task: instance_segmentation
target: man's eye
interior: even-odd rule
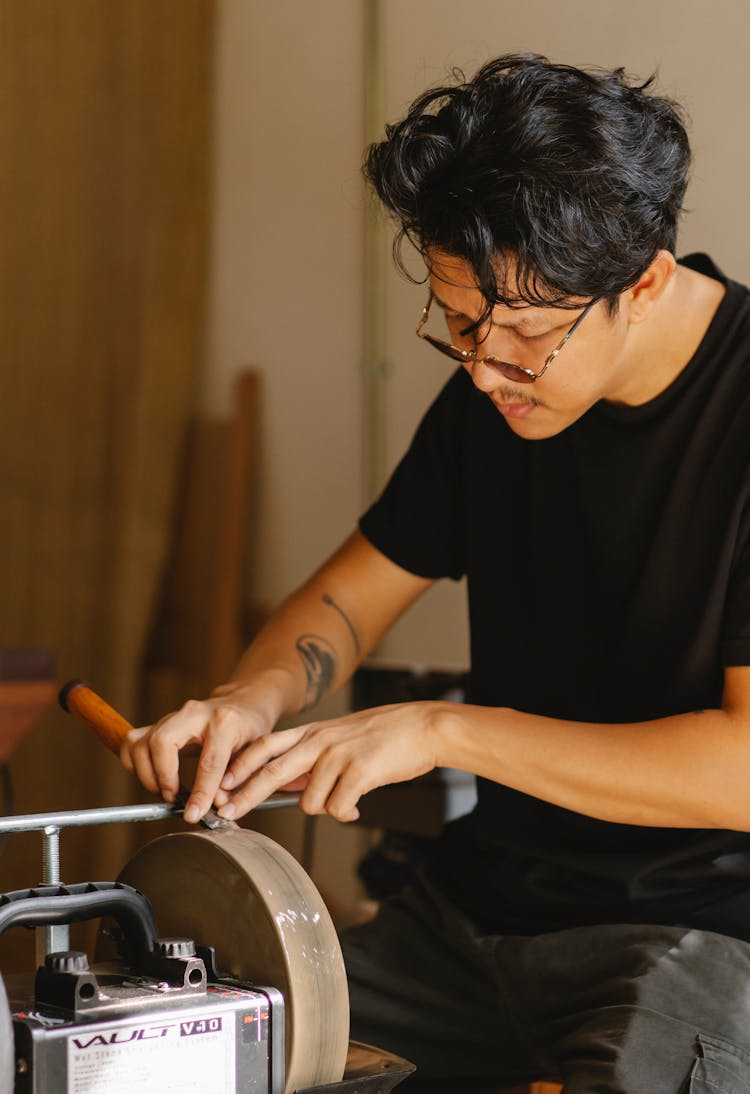
[[[459,337],[467,327],[471,325],[471,321],[465,316],[458,313],[444,313],[444,319],[447,327],[452,337]]]

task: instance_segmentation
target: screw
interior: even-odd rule
[[[58,826],[51,825],[44,828],[43,833],[43,853],[42,857],[43,871],[43,883],[51,885],[60,884],[60,875],[59,838],[60,830]]]

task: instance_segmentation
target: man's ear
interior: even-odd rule
[[[663,294],[672,277],[677,264],[673,253],[661,249],[636,283],[622,295],[627,305],[628,322],[633,323],[643,322]]]

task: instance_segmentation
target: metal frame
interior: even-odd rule
[[[42,835],[42,885],[61,885],[60,866],[60,832],[63,828],[160,820],[182,815],[183,805],[166,803],[119,806],[0,817],[0,836],[13,833],[40,831]],[[69,949],[69,925],[40,927],[36,929],[36,958],[38,966],[43,964],[47,954]],[[280,793],[257,805],[255,809],[272,809],[298,804],[300,795]]]

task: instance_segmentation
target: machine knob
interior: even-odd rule
[[[45,961],[45,966],[55,972],[74,973],[79,973],[88,971],[89,967],[87,955],[79,951],[57,951],[47,955]]]
[[[196,953],[196,948],[193,940],[186,938],[160,938],[156,940],[155,953],[158,957],[167,958],[185,958],[194,957]]]

